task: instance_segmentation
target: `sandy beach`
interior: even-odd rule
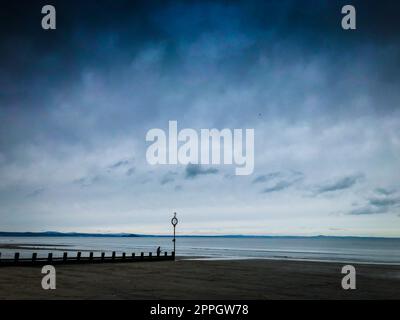
[[[255,260],[210,261],[188,260],[176,260],[178,261],[104,264],[88,265],[71,265],[57,266],[57,289],[45,291],[41,287],[41,267],[0,267],[0,299],[400,299],[400,267],[385,265],[365,265],[355,264],[357,272],[357,289],[344,291],[341,287],[341,267],[345,264],[331,263],[287,261]]]

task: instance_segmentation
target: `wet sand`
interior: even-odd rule
[[[0,299],[400,299],[400,266],[372,265],[364,265],[354,264],[357,271],[357,289],[344,291],[341,287],[341,267],[345,264],[314,262],[280,261],[260,260],[209,261],[177,260],[179,261],[125,263],[84,265],[71,265],[57,266],[57,290],[42,290],[41,285],[42,276],[40,267],[0,267]]]

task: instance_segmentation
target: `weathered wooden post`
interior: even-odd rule
[[[105,258],[105,254],[103,251],[101,254],[101,260],[103,263]]]
[[[115,256],[116,254],[114,250],[112,253],[112,261],[116,260],[115,259]]]
[[[89,256],[89,260],[92,261],[93,259],[93,252],[90,252]]]
[[[166,252],[165,252],[164,255],[166,258],[168,253]]]
[[[132,253],[132,260],[136,259],[135,258],[135,253]]]
[[[126,254],[124,251],[122,255],[122,260],[125,260],[126,258]]]
[[[33,253],[32,256],[32,263],[35,263],[37,258],[37,253]]]
[[[175,260],[176,243],[176,233],[175,231],[177,223],[178,225],[178,220],[176,216],[176,212],[174,212],[174,216],[171,220],[171,224],[173,225],[173,241],[172,239],[174,247],[173,250],[173,259]]]
[[[149,252],[149,259],[152,259],[152,252]]]
[[[142,261],[144,258],[144,254],[145,253],[141,252],[141,257]]]
[[[18,263],[20,254],[17,252],[16,252],[14,256],[14,263],[18,264],[16,263]]]
[[[81,252],[77,252],[77,261],[80,261],[81,257]]]
[[[63,262],[66,263],[67,261],[68,256],[67,252],[64,252],[63,255]]]
[[[52,253],[48,253],[48,262],[52,262]]]

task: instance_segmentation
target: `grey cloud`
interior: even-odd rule
[[[400,199],[398,198],[381,198],[383,199],[376,198],[372,198],[374,199],[369,199],[369,203],[372,205],[379,207],[383,207],[392,206],[399,204],[400,204]]]
[[[254,179],[252,183],[266,183],[270,185],[263,189],[262,193],[267,193],[279,191],[284,190],[294,185],[303,180],[304,174],[301,172],[293,170],[287,171],[272,172],[264,175],[260,175]]]
[[[252,182],[253,184],[258,183],[264,183],[269,181],[270,180],[280,176],[282,174],[279,172],[274,172],[270,173],[257,176]]]
[[[123,160],[119,161],[109,166],[108,168],[113,169],[115,169],[123,166],[127,166],[130,162],[129,160]]]
[[[274,185],[275,186],[269,187],[263,190],[263,193],[268,193],[272,192],[279,191],[286,189],[294,184],[294,182],[292,181],[279,181],[279,182]]]
[[[376,193],[387,196],[395,193],[397,191],[393,189],[380,188],[376,188],[375,191]]]
[[[160,184],[163,185],[170,183],[175,181],[175,176],[178,174],[175,172],[170,171],[164,175],[161,179]]]
[[[146,178],[141,178],[143,179],[139,180],[139,183],[143,185],[151,182],[151,179],[147,177],[144,177]]]
[[[45,191],[45,188],[39,188],[27,194],[26,197],[30,198],[31,197],[35,197],[41,194]]]
[[[346,37],[334,21],[338,20],[339,4],[331,2],[312,3],[305,1],[286,1],[282,4],[271,1],[216,1],[212,3],[171,1],[165,2],[136,2],[120,0],[117,6],[111,1],[85,1],[76,6],[64,1],[54,2],[60,13],[60,29],[48,39],[49,34],[36,27],[40,9],[39,4],[31,1],[16,2],[8,1],[2,7],[0,61],[4,61],[2,69],[0,104],[5,121],[0,124],[0,146],[8,160],[11,152],[30,137],[54,140],[57,145],[61,142],[75,144],[86,142],[92,138],[92,134],[109,136],[132,127],[131,118],[139,119],[134,127],[150,123],[166,107],[164,98],[171,89],[171,83],[183,90],[176,93],[195,102],[204,92],[182,86],[191,79],[200,77],[199,87],[207,90],[206,96],[222,98],[224,92],[239,92],[242,87],[248,92],[274,92],[274,96],[257,94],[247,100],[246,107],[247,112],[230,105],[229,117],[225,108],[213,108],[215,122],[222,122],[225,118],[252,121],[252,114],[279,115],[289,118],[309,116],[298,102],[306,99],[308,94],[324,101],[311,110],[314,114],[321,110],[324,116],[344,112],[348,115],[357,112],[356,108],[348,108],[353,96],[357,99],[366,92],[379,112],[394,111],[398,106],[399,63],[397,42],[392,42],[398,35],[398,18],[389,23],[388,18],[397,10],[388,8],[399,5],[378,4],[357,2],[363,9],[363,16],[374,16],[362,29]],[[157,68],[148,70],[125,80],[123,71],[146,52],[155,49],[160,51]],[[109,98],[108,107],[92,106],[97,101],[83,102],[74,96],[81,97],[81,88],[88,84],[95,91]],[[306,70],[314,74],[313,65],[318,66],[316,88],[307,86],[308,81],[286,81],[286,76],[300,66],[302,76]],[[63,117],[55,122],[52,113],[59,105],[56,97],[60,97],[62,101],[75,106],[70,113],[78,119]],[[349,55],[361,57],[356,65],[343,54],[344,45]],[[152,89],[157,86],[159,99],[147,91],[146,83]],[[184,103],[185,114],[191,115],[194,106]],[[179,106],[170,111],[176,117],[182,114]],[[22,134],[18,128],[25,126],[29,134]],[[356,77],[357,66],[365,72]],[[207,80],[214,75],[216,79],[215,85]],[[263,108],[263,101],[276,99]],[[338,74],[336,65],[342,65],[342,71]],[[390,90],[376,90],[383,85]],[[269,91],[265,89],[262,83],[268,83]],[[47,104],[42,103],[43,94],[47,99]],[[376,89],[372,95],[369,90],[372,86]],[[201,83],[201,74],[207,75]],[[140,82],[140,88],[131,84]],[[97,81],[105,86],[96,87]],[[325,44],[329,38],[329,51]],[[118,79],[117,87],[112,84]],[[134,101],[141,94],[141,99]],[[85,122],[87,116],[91,121]]]
[[[353,215],[363,215],[376,214],[389,213],[394,210],[400,207],[400,197],[384,196],[380,198],[369,198],[367,204],[359,208],[350,211],[348,214]]]
[[[325,184],[318,187],[316,191],[317,194],[325,193],[348,189],[355,185],[355,184],[361,180],[363,176],[361,175],[351,175],[353,176],[349,176],[341,178],[336,181],[328,183]]]
[[[92,177],[84,177],[77,179],[73,180],[73,183],[78,185],[82,187],[87,187],[92,185],[100,181],[100,177],[99,176],[96,176]]]
[[[130,175],[134,174],[135,170],[136,170],[135,167],[132,167],[130,168],[126,171],[126,175],[128,176],[132,176]]]
[[[162,177],[162,178],[160,182],[162,186],[163,185],[167,184],[171,182],[174,182],[175,179],[169,176],[166,176]]]
[[[290,173],[292,176],[293,177],[298,177],[296,178],[304,177],[304,173],[300,171],[292,170],[291,169]]]
[[[192,179],[197,177],[198,176],[203,175],[214,174],[218,173],[218,169],[212,168],[203,169],[201,165],[195,164],[189,164],[186,166],[185,173],[185,178],[188,179]]]
[[[358,208],[350,211],[348,214],[353,215],[367,215],[376,214],[387,213],[387,208],[380,208],[368,206],[366,206],[364,207]]]
[[[72,221],[69,212],[77,212],[79,228],[83,217],[93,217],[89,227],[99,223],[94,205],[92,214],[82,207],[70,208],[70,204],[79,202],[80,190],[74,196],[64,188],[76,177],[83,177],[74,181],[77,186],[87,187],[99,182],[99,177],[85,176],[97,166],[96,159],[105,153],[112,156],[102,169],[118,174],[101,175],[102,190],[119,189],[118,197],[104,197],[88,187],[84,202],[94,203],[108,202],[113,212],[132,212],[132,189],[143,199],[135,212],[147,206],[164,206],[168,202],[144,203],[151,198],[173,200],[173,186],[184,179],[196,179],[185,192],[194,192],[203,182],[199,176],[218,173],[215,168],[187,167],[179,176],[165,177],[163,170],[141,175],[148,167],[139,161],[145,154],[145,132],[151,128],[166,128],[168,120],[177,119],[180,127],[207,128],[256,128],[256,171],[265,175],[220,180],[219,203],[223,206],[235,190],[231,186],[249,183],[253,187],[243,191],[251,204],[263,189],[268,193],[293,188],[303,175],[286,172],[283,176],[268,177],[269,170],[280,170],[280,166],[320,172],[322,176],[357,171],[357,153],[350,150],[365,150],[359,140],[366,141],[371,148],[362,169],[389,186],[391,182],[384,172],[396,166],[394,154],[398,150],[399,74],[399,3],[355,0],[360,27],[356,32],[344,32],[340,27],[340,3],[335,1],[304,1],[300,0],[268,1],[133,1],[90,0],[78,2],[52,0],[58,12],[57,32],[43,32],[40,27],[40,3],[36,1],[18,0],[2,2],[0,25],[0,197],[10,194],[8,207],[2,201],[1,224],[8,219],[23,220],[35,205],[33,198],[31,207],[18,214],[13,201],[37,186],[51,186],[62,196],[49,202],[50,217],[62,223]],[[340,189],[353,196],[349,180],[320,186],[322,193]],[[131,152],[139,160],[135,165],[138,179],[127,179],[136,171],[123,157]],[[373,139],[371,143],[350,129],[357,122],[368,131],[367,139]],[[359,201],[369,207],[371,213],[394,206]],[[242,209],[251,224],[257,225],[258,214]],[[303,137],[290,130],[299,126],[314,133]],[[203,202],[214,196],[205,192],[196,192],[196,201]],[[182,203],[191,213],[192,197],[183,197]],[[40,227],[48,222],[41,216],[29,228]],[[157,193],[160,182],[169,185],[162,194]],[[268,141],[279,146],[279,150],[267,149]],[[17,191],[12,188],[18,178],[22,188]],[[129,211],[120,201],[127,197]],[[109,221],[122,220],[113,214]],[[274,123],[279,124],[276,130],[270,131]]]
[[[228,173],[224,175],[224,178],[229,179],[233,179],[237,176],[234,174],[232,174]]]

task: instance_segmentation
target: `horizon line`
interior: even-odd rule
[[[115,232],[104,232],[106,233],[99,232],[95,233],[85,232],[78,232],[40,231],[0,231],[0,236],[21,236],[28,235],[33,237],[38,236],[55,236],[84,237],[91,237],[89,236],[98,237],[173,237],[173,234],[147,234],[137,233]],[[342,238],[369,238],[400,239],[400,237],[392,236],[377,236],[355,235],[326,235],[322,234],[308,235],[280,235],[258,234],[180,234],[175,237],[222,237],[231,238],[235,237],[252,238],[315,238],[319,237]]]

